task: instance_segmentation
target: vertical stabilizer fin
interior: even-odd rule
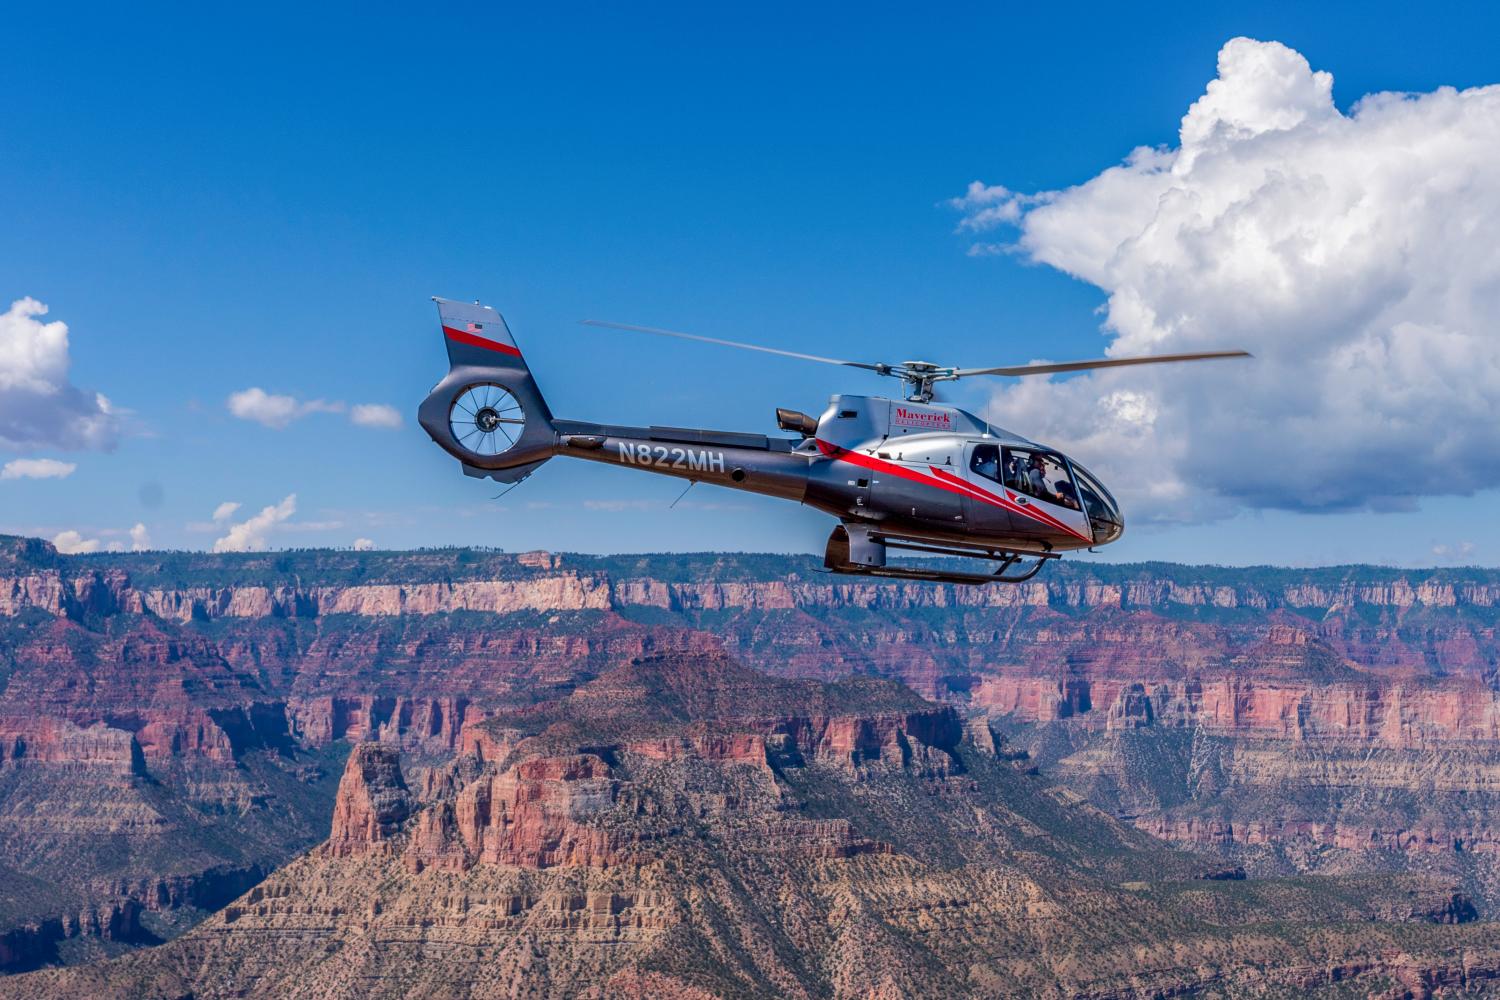
[[[417,419],[432,439],[462,463],[466,474],[493,478],[503,482],[517,482],[553,454],[557,441],[552,415],[503,317],[493,308],[474,303],[434,297],[450,366],[447,375],[420,405]]]

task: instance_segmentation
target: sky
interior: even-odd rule
[[[1126,537],[1094,558],[1230,563],[1496,564],[1500,470],[1500,171],[1500,99],[1499,12],[1476,5],[1087,5],[1062,11],[1002,6],[426,5],[271,5],[235,8],[29,5],[7,11],[0,102],[0,531],[45,536],[66,549],[489,546],[599,552],[680,550],[821,551],[830,520],[796,505],[700,486],[675,505],[680,483],[630,470],[556,460],[499,500],[496,484],[470,479],[416,427],[415,407],[447,368],[431,295],[482,300],[502,311],[558,416],[773,432],[777,405],[819,413],[832,392],[890,392],[876,376],[578,325],[586,317],[666,327],[831,356],[978,366],[1214,347],[1251,349],[1253,362],[955,387],[952,401],[1062,449],[1104,477],[1125,504]]]

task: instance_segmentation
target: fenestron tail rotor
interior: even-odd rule
[[[495,456],[510,450],[519,438],[526,419],[522,405],[508,389],[492,381],[467,385],[455,398],[450,409],[449,423],[454,438],[460,446],[476,455]]]
[[[1098,359],[1057,363],[1046,362],[1026,365],[979,368],[960,368],[940,366],[929,362],[909,361],[898,363],[880,363],[843,360],[665,329],[594,320],[582,320],[585,325],[679,338],[840,366],[857,368],[900,379],[907,385],[907,399],[926,403],[933,399],[935,384],[978,375],[1018,377],[1141,365],[1251,357],[1245,350],[1231,350]]]

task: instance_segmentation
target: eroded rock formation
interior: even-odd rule
[[[608,671],[564,697],[504,710],[475,728],[473,750],[408,781],[394,744],[360,744],[339,786],[332,836],[177,941],[108,963],[0,979],[0,997],[238,995],[337,998],[429,995],[623,998],[868,998],[1033,996],[1346,995],[1394,988],[1422,997],[1444,988],[1483,992],[1500,978],[1500,936],[1454,883],[1416,876],[1255,880],[1167,847],[1034,776],[986,725],[960,725],[951,707],[925,702],[892,682],[817,683],[758,676],[722,656],[649,658]]]
[[[1485,915],[1500,907],[1492,817],[1500,811],[1492,762],[1498,742],[1500,573],[1472,570],[1414,572],[1361,567],[1300,571],[1063,564],[1023,587],[963,588],[825,577],[810,559],[773,556],[592,557],[480,552],[58,555],[43,541],[0,539],[0,848],[13,862],[0,861],[0,929],[104,926],[114,919],[77,920],[80,913],[142,913],[142,937],[171,936],[200,915],[213,891],[172,891],[153,904],[158,883],[220,885],[214,872],[267,872],[326,835],[348,744],[375,741],[429,760],[408,775],[413,802],[447,798],[452,821],[421,810],[432,866],[475,853],[460,831],[458,780],[441,765],[452,756],[499,763],[532,737],[513,715],[575,692],[607,703],[661,694],[594,686],[620,664],[668,652],[699,660],[723,652],[778,677],[890,677],[958,710],[953,716],[802,714],[800,723],[727,734],[700,726],[641,736],[626,752],[667,767],[690,759],[773,769],[795,758],[860,770],[889,767],[944,776],[950,734],[1009,735],[1006,751],[1142,829],[1225,854],[1219,866],[1266,872],[1427,869],[1461,881]],[[462,808],[491,821],[480,848],[497,859],[533,851],[493,832],[521,822],[559,839],[548,851],[610,860],[636,846],[592,842],[519,773],[468,788]],[[705,706],[690,698],[675,710],[700,720]],[[27,962],[59,960],[44,944]],[[101,832],[123,849],[99,847]]]

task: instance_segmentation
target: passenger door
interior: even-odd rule
[[[1001,451],[998,444],[970,442],[966,447],[963,474],[969,482],[988,493],[1003,495],[1004,488],[1000,478]],[[967,494],[963,499],[965,517],[970,535],[1016,536],[1018,516],[1011,514],[1006,508]]]
[[[1023,534],[1042,536],[1067,535],[1070,531],[1081,540],[1092,543],[1092,532],[1079,500],[1079,492],[1068,464],[1061,455],[1034,447],[1007,446],[1001,449],[1000,475],[1004,496],[1027,513],[1014,516],[1015,527]]]
[[[891,472],[875,472],[871,484],[873,505],[898,519],[949,532],[964,531],[965,511],[962,489],[945,487],[934,482],[931,471],[949,456],[937,446],[894,441],[883,445],[875,457],[905,469],[909,475],[898,475]]]

